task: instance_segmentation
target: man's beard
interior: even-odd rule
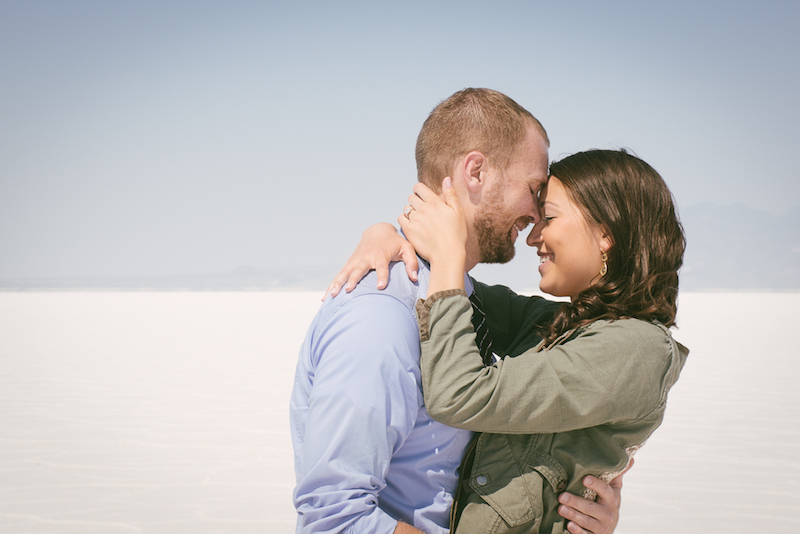
[[[512,228],[503,228],[501,203],[492,202],[477,215],[474,222],[474,228],[477,235],[481,263],[507,263],[514,257],[515,253],[514,241],[512,237]]]

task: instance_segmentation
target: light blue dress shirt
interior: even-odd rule
[[[458,479],[457,469],[472,433],[446,426],[431,420],[423,404],[419,364],[420,340],[413,307],[417,299],[426,297],[429,271],[420,260],[419,283],[409,281],[402,263],[391,264],[388,288],[377,291],[375,272],[370,273],[349,295],[343,291],[334,299],[326,298],[309,329],[299,357],[291,400],[290,415],[297,485],[294,492],[298,533],[349,533],[392,534],[399,519],[429,534],[448,533],[449,513]],[[465,276],[468,294],[472,291],[471,280]]]

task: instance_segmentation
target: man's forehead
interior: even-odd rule
[[[518,149],[516,154],[505,169],[501,170],[501,174],[510,174],[517,181],[536,192],[547,182],[549,156],[547,142],[540,132],[535,127],[530,127],[524,140]]]
[[[544,171],[538,169],[534,172],[530,173],[527,177],[528,187],[533,191],[538,193],[547,183],[547,173],[545,167]]]
[[[529,129],[528,136],[528,142],[531,144],[528,152],[528,178],[529,184],[532,189],[539,189],[547,182],[549,159],[549,149],[545,139],[537,129]]]
[[[532,184],[534,185],[536,189],[541,189],[545,187],[547,183],[547,177],[546,172],[545,174],[538,176],[537,176],[532,180]]]

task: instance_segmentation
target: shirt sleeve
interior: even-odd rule
[[[431,417],[447,425],[482,432],[505,433],[545,433],[566,431],[614,422],[633,421],[648,414],[666,400],[662,384],[671,364],[671,340],[660,328],[642,321],[622,320],[587,330],[568,342],[542,352],[530,350],[516,357],[507,357],[490,367],[484,367],[475,343],[470,318],[470,302],[465,296],[452,295],[437,299],[434,294],[429,302],[417,306],[423,336],[421,364],[426,407]],[[421,325],[426,321],[424,308],[429,308],[429,327],[427,331]]]
[[[392,534],[398,522],[378,507],[379,494],[386,485],[386,477],[393,454],[401,447],[413,428],[422,403],[419,369],[419,346],[418,327],[409,308],[390,296],[372,294],[355,297],[334,314],[330,321],[318,330],[313,341],[312,358],[316,359],[301,456],[302,475],[295,490],[294,499],[298,514],[298,533],[329,532]]]

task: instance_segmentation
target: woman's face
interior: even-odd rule
[[[540,290],[555,296],[568,296],[573,299],[577,294],[590,286],[599,278],[602,265],[602,251],[607,251],[612,244],[601,227],[586,220],[557,177],[552,176],[540,196],[540,211],[542,219],[533,229],[527,239],[528,245],[537,247],[540,260],[539,271],[541,275]]]

